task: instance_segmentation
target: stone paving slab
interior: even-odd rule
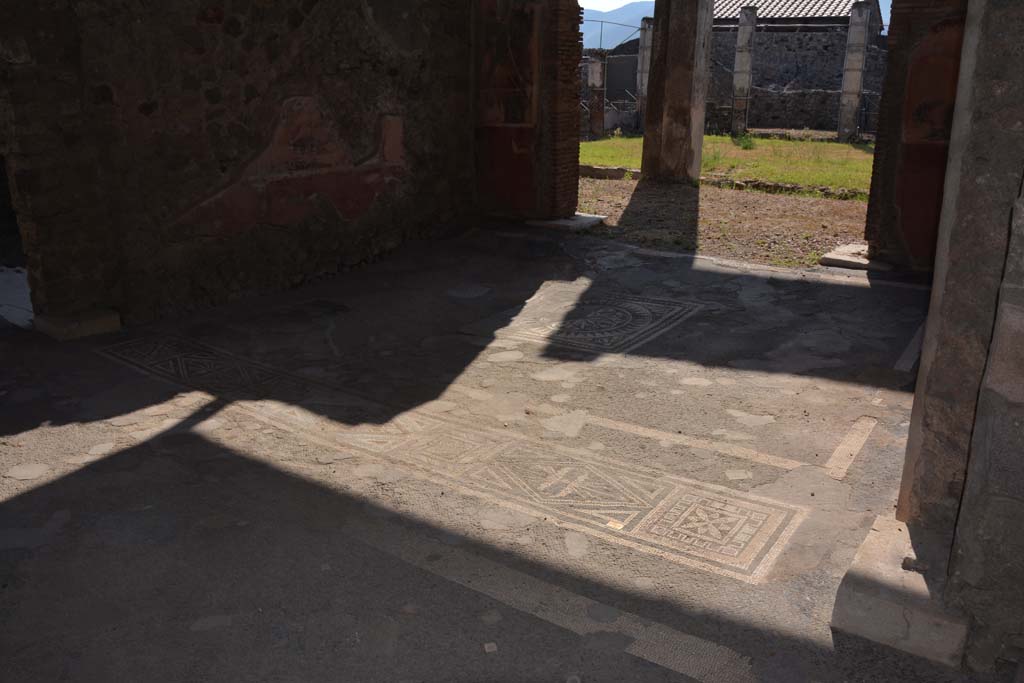
[[[384,409],[340,391],[325,392],[322,386],[189,340],[142,338],[103,349],[102,353],[162,379],[178,382],[184,387],[226,397],[249,397],[251,412],[273,419],[301,437],[312,438],[331,447],[362,450],[391,459],[504,506],[552,516],[575,528],[672,560],[749,581],[761,580],[806,513],[802,508],[619,462],[610,457],[533,440],[505,431],[485,430],[444,417],[409,411],[380,426],[350,428],[325,418],[294,420],[292,411],[280,411],[252,399],[267,392],[271,383],[276,395],[284,386],[298,404],[318,393],[349,410],[383,413]]]
[[[698,302],[638,297],[622,291],[592,292],[585,283],[544,285],[522,308],[510,309],[493,318],[462,328],[468,334],[495,334],[498,338],[531,342],[600,353],[625,353],[645,344],[683,322],[704,306]],[[495,326],[506,320],[511,322],[496,330]]]
[[[57,345],[1,327],[0,399],[0,573],[0,652],[15,679],[168,680],[222,679],[475,680],[965,680],[928,662],[832,634],[828,627],[837,588],[873,521],[894,504],[913,386],[913,343],[927,303],[927,291],[829,275],[668,257],[577,236],[533,230],[527,233],[481,233],[437,246],[415,245],[343,278],[93,340]]]

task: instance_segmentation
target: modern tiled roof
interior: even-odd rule
[[[855,0],[715,0],[714,15],[716,19],[738,19],[740,8],[748,6],[758,6],[758,19],[771,19],[836,18],[840,17],[848,18]]]

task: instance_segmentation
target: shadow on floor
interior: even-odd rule
[[[301,407],[343,424],[381,424],[439,397],[492,343],[507,336],[545,345],[546,358],[591,362],[607,352],[682,360],[707,366],[806,376],[911,391],[913,374],[892,367],[923,322],[928,293],[923,289],[809,278],[796,271],[718,267],[686,257],[653,257],[615,243],[542,231],[486,230],[460,239],[406,245],[387,260],[326,282],[290,292],[251,298],[184,319],[168,321],[104,338],[60,345],[8,330],[0,335],[0,348],[13,362],[0,367],[0,387],[10,408],[0,418],[0,434],[17,434],[39,425],[102,420],[146,407],[145,398],[132,407],[108,397],[130,394],[138,373],[115,373],[94,352],[169,382],[160,402],[187,388],[206,391],[225,400],[271,399]],[[341,392],[355,399],[338,400]]]
[[[590,282],[569,307],[563,305],[545,356],[558,360],[591,362],[612,349],[573,342],[585,336],[598,337],[600,331],[651,324],[653,310],[623,301],[622,294],[644,294],[656,299],[678,299],[693,304],[696,312],[664,338],[651,337],[649,343],[627,348],[631,355],[683,360],[713,367],[828,378],[832,380],[913,391],[913,378],[892,371],[898,356],[880,364],[882,348],[905,350],[923,321],[928,306],[927,282],[916,274],[837,271],[830,274],[822,268],[816,277],[804,271],[721,262],[691,255],[699,249],[700,191],[695,186],[640,181],[618,223],[617,232],[656,231],[685,254],[660,253],[660,258],[649,259],[650,250],[635,248],[603,250],[595,242],[574,251],[577,261],[589,265]]]
[[[205,407],[173,430],[0,504],[0,582],[0,650],[7,680],[548,681],[694,681],[643,659],[652,653],[674,651],[678,669],[715,671],[694,636],[753,659],[749,675],[739,679],[712,674],[703,680],[818,681],[964,681],[958,674],[852,639],[838,638],[833,652],[780,633],[760,630],[730,615],[692,609],[598,583],[407,515],[399,509],[387,509],[345,489],[352,474],[332,474],[339,487],[327,488],[216,443],[191,430],[212,413]],[[543,604],[545,595],[531,593],[534,579],[566,599],[599,602],[586,610],[582,635],[487,596],[490,562],[500,563],[518,582],[505,588],[522,604]],[[622,635],[628,617],[623,610],[683,632],[653,641]],[[275,452],[275,458],[294,463],[293,453]],[[484,578],[472,587],[474,572]],[[459,505],[457,491],[448,504]]]
[[[729,648],[754,660],[755,680],[964,680],[926,663],[837,635],[835,651],[745,623],[733,614],[699,611],[598,582],[369,501],[391,498],[386,480],[372,484],[384,488],[360,495],[338,474],[338,488],[318,484],[203,436],[194,427],[238,401],[261,399],[300,407],[339,423],[381,425],[438,397],[492,344],[547,302],[550,287],[568,298],[554,297],[555,315],[542,324],[558,343],[540,341],[548,358],[593,361],[605,352],[674,359],[702,365],[810,376],[879,387],[909,386],[913,373],[892,367],[922,322],[928,293],[918,288],[854,284],[649,255],[613,243],[508,227],[451,241],[408,245],[389,260],[325,283],[99,339],[58,346],[17,330],[0,329],[0,353],[12,361],[0,367],[0,434],[16,435],[41,425],[87,425],[164,403],[188,389],[206,390],[216,401],[167,431],[0,505],[2,596],[0,649],[16,680],[194,680],[198,679],[497,680],[687,680],[638,657],[611,622],[581,636],[448,580],[441,567],[450,553],[489,559],[559,588]],[[410,537],[436,545],[418,565],[380,548],[402,548]],[[268,445],[277,459],[309,465],[287,448],[307,448],[294,439]],[[493,657],[481,649],[488,641],[500,644]],[[495,609],[500,621],[479,619]]]
[[[670,184],[641,180],[637,184],[627,206],[618,222],[618,228],[624,231],[665,229],[672,233],[674,245],[682,250],[697,251],[699,247],[700,188],[685,184]]]

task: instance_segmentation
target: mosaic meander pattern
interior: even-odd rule
[[[240,402],[253,415],[326,447],[361,452],[411,468],[428,478],[505,506],[546,517],[607,540],[684,564],[753,583],[762,580],[805,514],[802,508],[624,463],[597,454],[538,441],[509,432],[468,424],[449,416],[432,415],[416,410],[391,417],[386,408],[327,385],[306,380],[189,340],[143,338],[108,347],[102,353],[146,373],[183,386]]]
[[[511,318],[511,322],[496,333],[497,337],[545,344],[582,351],[604,353],[626,353],[653,340],[701,310],[705,306],[697,302],[640,297],[618,292],[606,293],[582,289],[577,285],[547,284],[526,303],[521,311],[509,311],[502,314],[505,319]],[[484,332],[494,328],[485,321],[469,329]]]

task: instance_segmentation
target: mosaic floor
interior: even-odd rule
[[[0,611],[8,614],[0,648],[17,680],[139,680],[233,679],[702,681],[809,680],[931,680],[916,663],[838,641],[828,626],[836,589],[874,520],[893,505],[910,415],[910,394],[928,291],[848,275],[788,271],[651,254],[587,238],[480,231],[472,237],[401,250],[383,261],[294,291],[260,296],[76,345],[48,346],[12,334],[0,347],[16,361],[0,368],[0,392],[14,409],[3,412],[0,541],[11,547]]]
[[[763,578],[807,512],[799,507],[624,463],[586,450],[568,448],[493,429],[484,429],[444,415],[433,415],[423,410],[407,412],[382,424],[351,426],[297,407],[258,401],[272,385],[277,397],[283,388],[299,406],[325,402],[344,411],[344,422],[369,420],[386,413],[384,407],[325,384],[317,384],[193,341],[145,337],[111,346],[102,353],[158,378],[224,398],[245,401],[246,410],[289,431],[335,449],[355,449],[414,468],[422,474],[506,507],[549,516],[565,526],[677,562],[754,583]],[[647,326],[648,334],[657,334],[657,327]],[[636,337],[632,329],[623,335]]]
[[[681,323],[706,306],[697,302],[640,297],[617,291],[585,292],[587,287],[574,284],[547,284],[519,310],[505,311],[498,318],[512,318],[512,323],[496,332],[498,338],[519,340],[600,353],[626,353],[647,343]],[[494,324],[489,320],[466,328],[468,332],[489,332]]]

